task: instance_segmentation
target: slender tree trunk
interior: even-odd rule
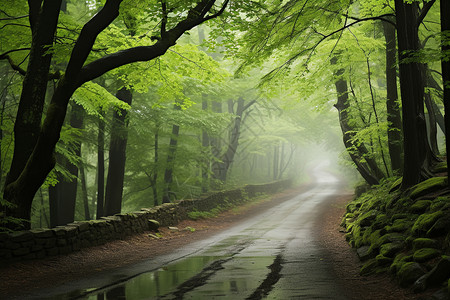
[[[442,75],[444,90],[444,96],[443,98],[445,114],[445,132],[448,133],[450,132],[450,62],[448,58],[448,52],[450,49],[447,39],[447,43],[442,43],[442,53],[446,53],[446,59],[442,58],[441,62],[442,68]],[[441,31],[447,33],[447,37],[450,30],[450,0],[440,0],[441,24]],[[446,148],[447,162],[449,162],[450,152],[450,138],[446,135]],[[448,172],[447,182],[450,187],[450,172]]]
[[[212,178],[216,180],[221,177],[222,169],[221,171],[222,165],[220,161],[221,157],[222,146],[220,137],[210,137],[210,139],[212,154],[215,158],[212,163]],[[212,104],[212,111],[216,113],[222,113],[222,103],[217,101],[213,101]],[[217,187],[217,182],[214,182],[215,188]]]
[[[156,130],[154,140],[154,168],[151,180],[153,194],[154,206],[158,206],[158,188],[157,184],[158,180],[159,162],[159,133],[158,124],[156,124],[157,129]]]
[[[99,219],[104,216],[104,200],[105,168],[104,163],[105,161],[104,156],[105,134],[105,123],[101,116],[99,117],[98,124],[98,130],[97,153],[97,200],[96,215],[96,219]]]
[[[428,132],[428,136],[432,152],[436,155],[439,155],[439,151],[437,139],[437,123],[436,116],[432,102],[431,96],[429,92],[428,92],[424,94],[425,98],[425,104],[428,111],[429,128]]]
[[[279,146],[280,145],[276,144],[273,149],[274,149],[273,164],[273,180],[277,180],[278,179],[279,163]]]
[[[109,162],[107,180],[105,194],[105,215],[110,216],[121,212],[121,210],[125,170],[126,156],[126,149],[128,133],[128,125],[127,110],[121,110],[120,112],[114,111],[112,123],[109,153]],[[130,90],[124,87],[117,92],[116,97],[128,104],[131,105],[132,101],[132,94]]]
[[[431,103],[433,108],[433,110],[435,113],[436,121],[439,126],[439,127],[444,134],[446,133],[444,116],[442,115],[441,110],[433,99],[431,99]],[[426,84],[427,87],[431,87],[432,88],[439,92],[443,92],[442,88],[436,81],[431,74],[427,64],[424,65],[425,68]]]
[[[388,132],[387,131],[389,152],[391,163],[391,167],[394,174],[400,175],[402,170],[402,123],[398,98],[397,86],[396,55],[396,41],[395,28],[393,25],[386,22],[382,22],[386,44],[386,77],[387,99],[386,104],[387,110]]]
[[[174,124],[172,127],[172,133],[170,139],[167,157],[166,166],[164,174],[164,190],[162,203],[170,203],[171,186],[173,181],[173,175],[174,163],[175,155],[177,148],[179,133],[179,129],[180,129],[179,125]],[[179,105],[175,104],[174,107],[175,110],[180,110],[181,108]]]

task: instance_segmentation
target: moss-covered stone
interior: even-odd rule
[[[443,214],[443,212],[442,211],[438,211],[433,213],[428,213],[420,215],[414,224],[412,228],[412,233],[416,235],[421,234],[425,234]]]
[[[408,262],[403,264],[397,273],[397,278],[400,286],[405,287],[409,286],[410,285],[423,275],[426,273],[424,271],[418,263],[414,262]]]
[[[430,206],[432,202],[431,200],[418,200],[409,208],[409,212],[410,211],[413,213],[421,214],[425,212]]]
[[[428,230],[426,235],[429,237],[437,237],[445,234],[450,231],[450,216],[447,214],[437,220],[429,230]]]
[[[438,190],[444,188],[446,185],[446,177],[433,177],[422,182],[413,187],[411,191],[410,196],[412,199],[416,199],[419,197]]]
[[[378,214],[376,218],[374,222],[373,222],[371,227],[374,229],[379,229],[384,228],[388,223],[389,225],[389,217],[385,214]]]
[[[446,172],[447,170],[447,162],[445,161],[443,161],[438,163],[433,166],[433,173],[439,173]]]
[[[150,219],[149,221],[148,219],[149,230],[155,231],[159,229],[160,225],[160,223],[158,221]]]
[[[360,275],[363,276],[367,276],[375,273],[378,267],[378,263],[376,259],[371,259],[363,265],[360,270]]]
[[[432,203],[429,208],[431,212],[442,210],[444,210],[447,206],[447,209],[450,205],[450,197],[448,196],[440,196],[442,197],[438,197],[432,201]]]
[[[378,255],[377,255],[375,259],[376,259],[378,266],[384,266],[389,265],[393,262],[393,258],[384,256],[385,255],[380,254]]]
[[[380,247],[380,255],[382,255],[386,257],[393,258],[395,255],[397,253],[404,249],[404,245],[406,245],[402,242],[392,242],[394,243],[389,243],[385,244]]]
[[[412,223],[413,222],[407,219],[396,219],[392,225],[389,225],[385,227],[386,231],[389,232],[405,232],[411,229]]]
[[[425,262],[436,257],[440,255],[440,254],[439,250],[432,248],[421,248],[423,249],[416,250],[413,255],[413,257],[414,261],[419,262]]]
[[[361,225],[359,226],[371,226],[374,221],[379,213],[379,211],[375,210],[371,210],[365,213],[364,213],[359,217],[357,222]]]
[[[398,274],[397,273],[403,265],[404,264],[413,260],[412,255],[408,255],[405,253],[401,253],[397,254],[392,263],[390,267],[390,272],[394,274]]]
[[[438,242],[436,240],[427,238],[417,238],[412,241],[412,246],[414,251],[416,251],[423,248],[435,248],[438,246]]]

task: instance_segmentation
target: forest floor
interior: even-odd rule
[[[149,232],[133,236],[123,240],[114,241],[101,246],[89,248],[67,255],[20,263],[16,263],[0,269],[0,295],[5,299],[35,290],[61,284],[83,278],[88,274],[92,275],[132,264],[168,253],[192,242],[206,238],[232,226],[247,218],[260,213],[297,194],[308,187],[304,186],[299,188],[289,190],[255,202],[230,210],[210,219],[188,220],[180,222],[177,226],[181,231],[159,228],[162,238],[156,239],[149,237]],[[418,295],[397,286],[391,279],[389,275],[376,275],[365,277],[359,276],[359,270],[361,266],[354,249],[349,246],[339,225],[345,210],[345,206],[354,196],[350,193],[337,195],[326,208],[317,224],[316,233],[319,237],[321,243],[325,246],[332,261],[336,279],[341,283],[351,299],[397,299],[425,299],[426,295]],[[195,228],[193,232],[182,229],[187,227]]]

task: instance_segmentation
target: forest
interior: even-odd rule
[[[388,180],[396,181],[402,191],[434,176],[435,170],[444,167],[450,143],[445,138],[449,125],[450,1],[330,0],[272,0],[268,1],[200,0],[195,1],[147,0],[37,0],[21,1],[7,0],[0,3],[0,182],[1,190],[0,231],[59,226],[78,220],[88,220],[201,195],[245,184],[269,182],[287,178],[305,179],[308,166],[331,156],[331,163],[348,175],[373,186]]]

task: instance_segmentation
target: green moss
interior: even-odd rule
[[[450,198],[448,197],[437,197],[432,203],[430,206],[430,211],[433,212],[440,210],[444,210],[447,206],[447,209],[450,205]]]
[[[399,178],[395,181],[394,182],[390,187],[390,192],[392,192],[399,189],[400,185],[401,185],[402,181],[403,178],[401,177]]]
[[[417,238],[413,240],[412,245],[414,251],[424,248],[436,248],[438,243],[436,240],[427,238]]]
[[[393,262],[390,267],[390,272],[394,274],[398,274],[397,273],[403,265],[404,264],[413,260],[412,255],[408,255],[405,253],[400,253],[398,254],[397,254],[393,261]]]
[[[358,219],[357,221],[360,225],[361,226],[370,226],[374,222],[376,218],[379,213],[379,211],[375,210],[371,210],[367,212],[362,214]]]
[[[415,199],[426,194],[436,191],[445,187],[446,187],[446,178],[444,177],[433,177],[422,182],[413,187],[410,196],[413,199]]]
[[[409,209],[410,212],[421,214],[425,212],[431,204],[433,202],[430,200],[418,200],[420,201],[416,201]]]
[[[413,257],[414,261],[419,262],[425,262],[436,257],[440,255],[440,253],[437,249],[431,248],[423,248],[414,252]]]
[[[389,243],[385,244],[380,247],[380,254],[386,257],[393,258],[395,255],[397,253],[404,249],[405,244],[401,242],[392,242],[394,243]]]
[[[393,258],[387,257],[381,254],[380,254],[378,255],[377,255],[375,259],[376,259],[378,266],[384,266],[389,265],[393,262]]]
[[[398,219],[394,221],[394,223],[390,226],[386,226],[385,228],[387,232],[403,232],[408,231],[411,227],[413,223],[410,220],[406,219]]]
[[[414,224],[412,228],[412,233],[415,234],[426,233],[436,221],[439,218],[443,215],[443,211],[439,211],[432,213],[428,213],[420,215]]]
[[[378,214],[376,218],[371,227],[374,229],[380,229],[385,227],[389,222],[389,217],[385,214]]]

